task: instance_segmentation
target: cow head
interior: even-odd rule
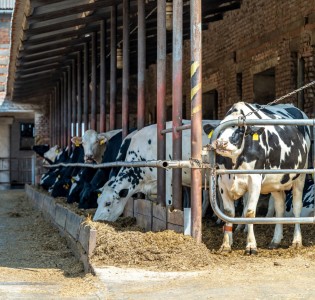
[[[62,152],[60,147],[58,145],[54,145],[56,146],[51,147],[48,151],[43,154],[44,158],[53,163],[54,163],[57,157],[59,157]]]
[[[101,189],[100,188],[100,193],[97,200],[98,206],[92,221],[98,221],[102,220],[109,221],[116,221],[123,212],[126,203],[128,199],[128,189],[122,189],[119,193],[113,188],[107,184]]]
[[[107,141],[108,141],[108,136],[107,138],[106,133],[102,133],[98,134],[95,130],[88,130],[84,133],[83,137],[74,137],[71,139],[72,143],[76,145],[77,146],[82,145],[84,150],[84,161],[87,163],[91,163],[95,162],[97,163],[101,163],[102,157],[105,150]]]
[[[234,159],[239,156],[242,152],[244,148],[246,137],[254,142],[259,140],[259,136],[265,131],[263,127],[250,126],[246,125],[244,126],[232,126],[227,128],[220,132],[216,140],[212,141],[212,145],[215,150],[217,154]],[[240,118],[245,116],[243,109],[238,109],[237,105],[234,105],[229,111],[226,116],[221,122],[221,124],[228,121]],[[202,127],[204,131],[211,139],[212,133],[216,126],[214,126],[211,124],[207,124]]]

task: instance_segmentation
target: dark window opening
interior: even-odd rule
[[[255,74],[253,80],[254,99],[254,103],[262,104],[263,105],[275,99],[275,68],[271,68],[262,72]]]
[[[20,150],[32,150],[32,146],[34,145],[34,123],[20,123]]]
[[[202,98],[202,119],[207,120],[217,120],[218,118],[218,94],[217,90],[213,90],[203,93]]]

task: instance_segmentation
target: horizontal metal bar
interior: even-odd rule
[[[248,170],[244,170],[236,169],[238,170],[224,169],[217,169],[215,172],[218,174],[298,174],[296,173],[305,174],[313,174],[315,171],[315,169],[262,169]]]
[[[276,217],[270,218],[267,217],[243,218],[238,217],[238,218],[228,216],[222,212],[218,206],[216,199],[216,177],[213,173],[210,177],[210,203],[212,208],[214,212],[219,218],[225,222],[237,224],[310,224],[315,223],[315,217],[297,217],[299,218],[291,217],[284,217],[280,218]]]
[[[181,131],[191,129],[191,124],[184,124],[186,125],[182,125],[177,127],[166,128],[168,129],[161,130],[161,134],[170,133],[174,132],[173,131],[173,129],[176,129],[174,130],[178,132]]]
[[[239,119],[230,120],[220,124],[219,126],[215,128],[214,132],[213,132],[211,140],[216,140],[220,132],[225,129],[232,126],[236,126],[255,125],[261,126],[266,125],[264,126],[273,125],[288,125],[297,126],[295,125],[304,126],[315,126],[315,119],[251,119],[237,118]]]
[[[99,164],[79,163],[63,163],[48,165],[43,165],[43,167],[50,168],[54,168],[63,166],[64,167],[85,167],[97,169],[99,168],[114,167],[149,167],[172,168],[180,168],[201,167],[199,166],[201,165],[196,162],[192,161],[171,161],[157,160],[153,160],[151,161],[147,161],[119,162],[103,163]]]

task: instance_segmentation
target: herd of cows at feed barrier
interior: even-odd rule
[[[224,129],[214,141],[209,138],[214,127],[211,121],[203,120],[202,145],[211,144],[217,155],[217,167],[221,169],[238,169],[242,170],[263,169],[300,169],[312,167],[309,158],[311,143],[311,132],[308,126],[297,125],[235,126]],[[115,221],[122,214],[127,200],[138,193],[149,195],[157,193],[157,169],[150,167],[117,167],[96,169],[74,166],[50,168],[48,172],[41,177],[40,186],[47,190],[53,197],[66,197],[68,203],[78,202],[78,208],[97,208],[93,220]],[[218,175],[218,198],[222,203],[223,210],[226,215],[234,217],[236,204],[239,199],[244,199],[243,217],[255,217],[258,202],[261,194],[271,194],[269,201],[268,216],[281,217],[285,216],[304,217],[313,216],[314,200],[314,182],[311,175],[299,174],[222,174]],[[157,160],[157,125],[153,124],[130,132],[126,138],[122,139],[122,129],[101,133],[89,129],[80,137],[72,137],[72,151],[55,146],[35,145],[33,150],[50,164],[67,163],[85,163],[96,164],[120,161],[131,162]],[[257,119],[308,119],[303,112],[291,104],[280,104],[268,106],[239,102],[232,106],[221,123],[238,118]],[[232,223],[225,223],[224,228],[223,241],[220,251],[229,252],[233,243]],[[245,253],[250,254],[257,254],[257,247],[252,224],[247,226],[247,241]],[[182,160],[189,160],[191,156],[190,147],[190,130],[183,130],[182,135]],[[269,248],[278,248],[283,237],[283,224],[276,224],[273,238]],[[295,224],[292,246],[299,247],[303,244],[300,224]],[[172,135],[166,135],[166,158],[172,161]],[[191,173],[189,169],[182,169],[182,186],[190,187]],[[167,183],[165,204],[169,206],[172,202],[171,185]],[[166,169],[166,183],[172,182],[172,170]],[[166,122],[166,128],[170,128],[173,122]],[[190,120],[183,120],[183,124],[189,124]]]

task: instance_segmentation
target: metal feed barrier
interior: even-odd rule
[[[241,170],[230,170],[216,169],[216,157],[215,150],[209,147],[210,176],[209,180],[210,192],[210,203],[216,215],[225,222],[240,224],[280,224],[278,223],[287,224],[306,224],[315,223],[315,217],[284,217],[280,218],[276,217],[270,218],[266,217],[244,218],[239,217],[237,218],[228,216],[223,213],[218,206],[216,196],[216,178],[218,174],[290,174],[294,173],[305,174],[315,174],[315,169],[275,169],[277,170],[269,169]],[[265,125],[296,125],[313,126],[313,135],[314,137],[315,125],[315,119],[278,120],[271,119],[273,120],[266,119],[254,120],[239,118],[240,119],[228,121],[218,126],[214,131],[211,139],[216,140],[220,132],[226,128],[233,126],[258,125],[258,126]],[[315,148],[313,144],[313,158],[315,153]],[[315,197],[315,190],[314,195]]]
[[[278,217],[268,218],[264,217],[246,218],[241,217],[233,218],[226,215],[222,212],[218,206],[216,196],[216,177],[220,174],[298,174],[315,174],[315,169],[266,169],[244,170],[240,170],[216,169],[216,156],[215,151],[209,144],[203,148],[207,153],[207,155],[203,155],[203,157],[207,156],[209,163],[192,160],[160,160],[129,162],[116,162],[96,164],[76,163],[62,163],[51,165],[44,165],[44,167],[51,168],[63,166],[80,167],[87,167],[96,169],[110,167],[145,167],[168,168],[202,168],[210,171],[209,181],[210,193],[210,203],[215,214],[221,219],[226,222],[238,224],[279,224],[277,223],[290,224],[315,223],[315,217],[302,217],[296,218],[290,217],[276,218]],[[315,136],[315,119],[298,119],[292,120],[258,119],[248,120],[239,117],[239,119],[228,121],[218,126],[214,131],[212,135],[212,140],[216,139],[220,131],[231,126],[235,126],[256,125],[260,126],[265,125],[290,125],[294,126],[298,125],[303,126],[313,126],[313,136]],[[190,125],[185,125],[175,130],[183,130],[190,129]],[[171,132],[171,129],[166,129],[163,133]],[[313,147],[313,157],[315,157],[315,147]]]

